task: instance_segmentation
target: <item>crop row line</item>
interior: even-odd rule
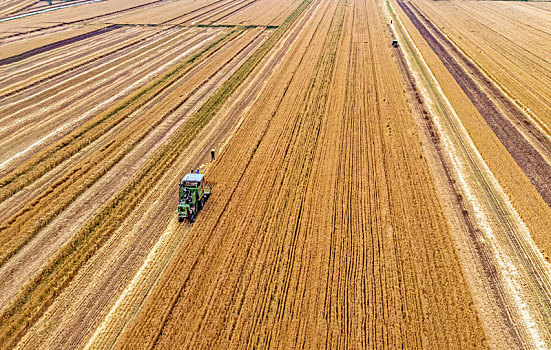
[[[86,39],[92,38],[99,35],[107,33],[111,31],[119,29],[122,26],[115,24],[99,29],[62,40],[29,50],[17,55],[8,57],[0,60],[0,67],[18,62],[40,54],[45,53],[54,49],[73,44]]]
[[[139,23],[141,24],[133,23],[126,23],[124,24],[118,24],[119,26],[124,27],[166,27],[175,28],[173,27],[182,28],[230,28],[241,27],[246,29],[261,28],[271,29],[275,29],[279,27],[278,25],[262,25],[258,24],[250,25],[223,24],[197,24],[193,25],[179,24],[175,25],[165,24],[159,24]],[[111,24],[110,22],[106,24]]]
[[[117,52],[140,43],[168,30],[173,28],[202,27],[217,27],[208,25],[187,26],[182,24],[169,25],[168,22],[182,16],[184,16],[212,5],[212,4],[201,7],[185,14],[163,22],[159,25],[151,24],[134,24],[106,23],[107,27],[66,39],[49,44],[0,60],[0,66],[5,63],[6,64],[15,62],[19,60],[34,56],[39,53],[41,54],[55,48],[61,47],[100,34],[127,26],[152,27],[167,27],[158,32],[154,33],[116,49],[110,51],[101,55],[67,68],[59,72],[52,74],[26,85],[13,89],[0,92],[0,98],[9,96],[42,82],[58,76],[64,73],[69,72]],[[220,27],[236,28],[235,27],[250,29],[248,28],[260,27],[251,25],[247,26],[241,26],[237,25],[227,26],[221,25]],[[268,29],[272,26],[266,26]],[[219,0],[218,2],[225,0]]]
[[[22,91],[33,87],[48,80],[53,79],[62,75],[76,70],[104,58],[142,43],[165,31],[163,30],[146,36],[110,50],[92,58],[86,59],[71,66],[71,65],[58,71],[53,72],[28,83],[19,84],[19,86],[6,88],[0,92],[0,98],[3,98],[11,96]],[[119,25],[119,27],[123,27],[123,25]]]
[[[129,11],[145,7],[149,5],[165,1],[168,0],[155,0],[150,2],[131,7],[124,9],[111,12],[86,18],[73,21],[60,23],[45,27],[41,27],[23,32],[20,32],[0,37],[0,39],[5,39],[38,32],[50,29],[58,28],[63,26],[86,22],[92,20],[101,18]]]
[[[277,146],[278,150],[274,151],[278,159],[273,159],[278,165],[269,166],[269,169],[263,168],[264,172],[270,173],[270,170],[277,167],[279,176],[292,176],[294,172],[289,169],[297,169],[289,163],[293,162],[300,164],[304,162],[307,169],[310,161],[308,154],[301,160],[293,159],[289,154],[296,152],[296,147],[310,149],[311,140],[317,138],[317,133],[315,125],[319,123],[320,112],[322,113],[324,101],[323,84],[328,85],[331,79],[326,78],[332,74],[325,69],[328,62],[320,63],[324,60],[333,62],[334,57],[326,55],[319,59],[316,67],[318,72],[315,76],[303,81],[295,75],[293,79],[300,81],[300,86],[304,88],[304,95],[308,97],[308,102],[304,104],[297,104],[295,108],[301,109],[291,112],[292,118],[283,117],[282,124],[278,123],[277,128],[278,130],[283,123],[286,127],[284,132],[279,133],[270,127],[272,118],[269,118],[260,129],[258,136],[247,142],[250,146],[245,147],[250,151],[243,154],[244,165],[239,167],[239,171],[240,175],[235,175],[236,179],[229,182],[236,183],[227,198],[219,204],[221,210],[214,214],[218,218],[213,218],[212,222],[216,222],[213,228],[209,228],[209,233],[200,244],[200,246],[211,246],[220,244],[210,239],[218,239],[216,234],[212,237],[219,223],[226,220],[221,220],[221,213],[225,212],[237,189],[241,187],[241,183],[245,174],[249,174],[252,170],[250,166],[251,162],[257,163],[256,154],[260,147],[265,152],[268,141],[264,138],[269,129],[271,139],[276,134],[282,144]],[[167,303],[163,303],[163,309],[161,313],[157,311],[159,319],[153,320],[149,320],[140,324],[133,329],[133,333],[138,334],[144,334],[148,325],[155,326],[154,330],[148,331],[147,339],[144,344],[139,343],[133,344],[124,344],[128,349],[138,345],[149,348],[153,347],[165,331],[170,331],[166,328],[172,328],[164,325],[171,319],[179,319],[177,302],[185,302],[182,292],[190,288],[190,281],[191,277],[188,270],[184,278],[181,274],[175,275],[167,271],[166,277],[171,276],[182,281],[176,285],[178,289],[173,290],[169,292],[163,292],[171,299]],[[254,255],[258,253],[250,246],[245,246],[244,240],[250,238],[245,236],[240,235],[236,243],[240,246],[235,249],[227,247],[229,252],[240,250],[244,256]],[[235,270],[243,272],[239,278],[239,286],[247,286],[247,280],[241,280],[244,276],[246,270],[239,266],[241,259],[238,261],[231,260],[231,265],[236,264]],[[308,170],[301,170],[296,173],[296,176],[300,182],[308,180]],[[257,200],[250,199],[250,203],[255,203],[255,207],[266,205],[265,198]],[[239,303],[239,296],[235,294],[239,288],[235,288],[233,292],[231,300],[235,300],[235,304],[242,304],[243,300]],[[280,184],[278,180],[270,177],[267,181],[273,181],[273,183],[267,182],[263,184],[268,188],[272,185]],[[189,333],[199,334],[204,331],[198,323],[197,328],[189,329]],[[264,227],[260,231],[264,231],[271,216],[265,216],[262,224],[256,225]],[[272,191],[267,197],[286,197],[281,193]],[[208,308],[203,315],[197,315],[197,319],[209,319]],[[334,36],[328,35],[324,47],[326,51],[332,51],[327,49],[328,44]],[[273,116],[280,107],[281,100],[274,107],[273,112],[267,112]],[[247,227],[249,223],[247,220],[239,224],[235,225],[239,227]],[[227,318],[228,324],[227,328],[236,328],[235,324],[231,325],[231,319]],[[273,210],[263,208],[258,210],[262,212],[272,213]],[[289,94],[285,93],[280,97],[292,98],[293,94],[289,92]],[[194,262],[190,261],[186,265],[186,271],[189,264],[197,265],[197,261]],[[301,124],[313,125],[312,128],[301,127]],[[290,206],[297,203],[288,198]],[[250,217],[248,210],[247,213],[243,213],[243,217]],[[186,345],[180,344],[183,347],[194,347],[188,343]],[[278,208],[286,208],[286,204],[281,204]],[[149,313],[145,313],[145,317],[152,318]],[[281,119],[284,114],[280,112],[279,117]],[[205,300],[204,303],[209,305],[210,301]],[[307,147],[303,144],[310,140]],[[279,163],[281,156],[284,164]],[[190,254],[186,249],[181,252],[186,251],[186,255]],[[333,44],[339,41],[334,39]],[[302,62],[304,56],[299,60]],[[242,197],[238,202],[244,200]],[[253,115],[250,119],[255,119]],[[251,260],[256,260],[256,258],[251,258]],[[155,298],[149,300],[153,302]],[[290,188],[282,185],[281,187]],[[175,285],[173,282],[168,284]],[[158,309],[159,305],[154,308]],[[322,84],[322,88],[318,87]],[[275,148],[276,144],[272,144]]]
[[[37,119],[47,123],[70,117],[70,123],[60,125],[60,131],[70,125],[79,126],[87,120],[107,110],[112,104],[125,99],[128,95],[128,88],[132,92],[138,90],[150,80],[152,81],[161,76],[169,69],[184,61],[191,51],[195,51],[197,47],[204,45],[206,37],[213,40],[209,34],[197,35],[187,30],[172,36],[162,36],[137,47],[133,49],[122,51],[118,57],[111,57],[92,67],[88,67],[71,75],[50,83],[45,86],[26,93],[17,100],[10,103],[0,110],[6,117],[1,118],[0,123],[6,125],[1,128],[0,135],[10,135],[3,142],[18,136],[15,131],[25,129],[28,125],[32,128],[39,127],[42,123],[31,123]],[[98,107],[106,106],[97,112],[95,107],[81,108],[86,104],[99,98],[106,92],[110,92]],[[67,107],[67,95],[76,101]],[[43,118],[45,107],[53,117]],[[48,140],[47,136],[38,142]],[[89,111],[81,115],[82,110]],[[174,56],[176,48],[178,56]],[[127,88],[121,91],[125,84]],[[112,91],[120,92],[115,95]],[[104,86],[109,88],[99,89]],[[36,98],[41,101],[36,103]],[[27,148],[24,152],[31,150]],[[131,76],[127,75],[132,72]]]

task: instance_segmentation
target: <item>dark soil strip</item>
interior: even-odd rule
[[[513,122],[518,122],[521,126],[525,130],[535,138],[531,142],[537,142],[546,150],[551,150],[551,141],[538,129],[533,126],[525,116],[522,110],[513,103],[495,84],[491,82],[489,78],[470,60],[447,38],[443,34],[416,6],[410,3],[410,8],[424,21],[425,25],[429,27],[434,35],[438,38],[440,42],[446,44],[446,49],[454,55],[456,59],[460,60],[464,68],[466,68],[471,77],[476,78],[478,84],[484,87],[485,91],[489,92],[489,97],[501,107],[502,111],[505,111],[506,115],[514,118]]]
[[[54,6],[63,6],[69,4],[74,5],[79,3],[83,3],[90,0],[79,0],[81,1],[73,0],[67,0],[51,6],[45,3],[42,5],[32,8],[33,6],[37,4],[35,3],[26,6],[7,16],[0,18],[0,19],[4,19],[13,16],[17,16],[21,15],[32,14],[35,12],[50,8],[52,10],[57,10],[62,8],[57,8]],[[25,12],[24,11],[29,9],[29,8],[33,9],[29,11]]]
[[[403,1],[398,0],[399,5],[407,15],[416,28],[458,83],[465,93],[516,162],[524,172],[549,206],[551,206],[551,167],[531,144],[499,110],[494,103],[452,56],[443,45],[423,24],[420,20]],[[443,36],[440,41],[452,44]]]
[[[0,66],[2,66],[18,62],[36,55],[40,54],[71,44],[102,34],[121,28],[121,26],[117,25],[110,25],[110,26],[86,33],[82,34],[59,41],[55,42],[39,47],[33,49],[14,56],[8,57],[0,60]]]

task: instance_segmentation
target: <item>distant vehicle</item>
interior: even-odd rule
[[[394,47],[398,47],[398,40],[396,39],[395,38],[392,42],[392,46]]]
[[[178,216],[178,221],[181,222],[186,219],[193,223],[195,220],[198,213],[203,207],[211,192],[211,187],[204,182],[204,174],[194,173],[187,173],[179,182],[179,199],[177,212]]]

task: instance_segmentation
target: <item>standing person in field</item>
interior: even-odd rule
[[[211,149],[211,162],[215,160],[215,149],[213,149],[215,148]]]

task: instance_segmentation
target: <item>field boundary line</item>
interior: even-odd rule
[[[469,63],[476,67],[485,78],[494,85],[494,86],[503,96],[507,97],[510,102],[516,106],[519,111],[522,111],[523,115],[535,125],[545,138],[551,139],[551,128],[535,113],[512,95],[507,88],[502,85],[485,69],[481,66],[451,38],[431,20],[429,19],[433,26],[438,29],[440,34],[444,36],[454,47],[459,52],[469,61]],[[417,6],[415,6],[416,10],[422,14],[428,19],[425,13]],[[496,1],[494,0],[477,0],[480,1]],[[525,2],[529,0],[516,0]],[[533,1],[537,3],[542,1]],[[551,0],[547,1],[551,3]]]

